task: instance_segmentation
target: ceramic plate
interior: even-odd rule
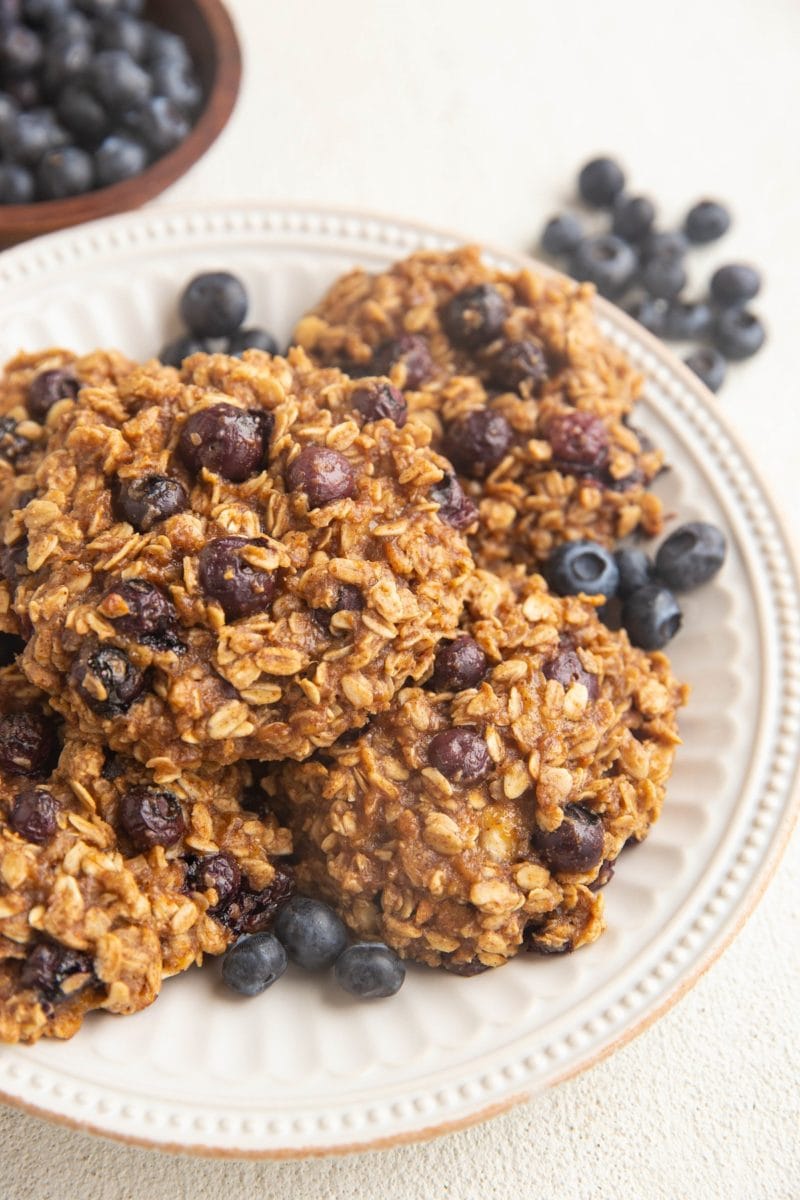
[[[216,965],[170,981],[152,1009],[127,1019],[93,1016],[73,1042],[0,1049],[0,1094],[44,1114],[131,1141],[220,1155],[297,1155],[393,1143],[439,1132],[498,1111],[585,1067],[645,1026],[697,978],[752,908],[788,831],[800,728],[800,664],[796,578],[785,540],[758,480],[703,388],[663,347],[612,306],[597,305],[606,334],[625,350],[649,380],[639,421],[665,450],[672,468],[658,484],[668,513],[717,522],[729,536],[730,556],[717,582],[685,598],[685,628],[673,644],[675,672],[691,683],[694,695],[681,723],[684,741],[661,821],[643,846],[624,855],[606,895],[609,930],[597,943],[566,958],[523,957],[502,970],[466,980],[413,968],[402,991],[392,1001],[358,1005],[326,982],[292,973],[259,1000],[244,1002],[222,991]],[[159,209],[78,228],[7,252],[0,259],[0,350],[4,359],[19,348],[116,346],[133,356],[150,356],[175,329],[176,296],[184,281],[197,270],[226,267],[243,276],[251,292],[253,318],[286,339],[295,320],[339,273],[358,263],[375,270],[420,247],[445,247],[459,239],[400,222],[340,213],[254,206],[187,211]],[[524,260],[492,251],[490,258],[509,266]]]

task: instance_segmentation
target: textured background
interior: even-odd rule
[[[795,0],[677,0],[659,7],[634,0],[538,0],[343,0],[324,5],[317,0],[230,0],[247,53],[244,90],[232,123],[209,155],[164,198],[178,201],[255,198],[337,204],[425,220],[498,245],[528,249],[545,216],[566,200],[577,165],[597,150],[617,153],[629,167],[631,187],[654,194],[668,222],[704,193],[731,201],[737,218],[734,231],[699,269],[733,258],[751,259],[766,268],[769,288],[757,305],[770,323],[770,348],[734,373],[719,400],[767,478],[796,540],[800,525],[797,513],[800,431],[794,351],[797,343],[800,234],[797,230],[800,7]],[[764,900],[735,943],[672,1012],[609,1060],[559,1089],[483,1126],[419,1146],[343,1159],[275,1164],[195,1161],[119,1146],[56,1128],[10,1109],[0,1109],[0,1197],[9,1200],[213,1200],[223,1192],[259,1200],[434,1200],[487,1200],[522,1195],[528,1200],[669,1200],[690,1195],[693,1200],[796,1200],[800,1193],[800,885],[800,841],[796,836]]]

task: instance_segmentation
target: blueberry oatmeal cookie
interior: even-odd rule
[[[47,452],[35,471],[32,492],[21,498],[4,525],[6,600],[30,635],[20,665],[58,711],[87,734],[168,773],[184,765],[307,756],[387,707],[398,687],[429,672],[438,639],[455,631],[473,562],[460,528],[475,515],[444,460],[429,449],[430,431],[421,423],[353,419],[357,383],[334,371],[316,372],[302,355],[286,361],[252,351],[252,362],[201,354],[184,364],[183,376],[144,369],[117,382],[87,389],[53,415]]]
[[[592,311],[593,288],[559,277],[497,271],[484,264],[474,247],[445,252],[420,252],[375,276],[356,269],[338,280],[315,309],[299,321],[293,337],[320,365],[336,364],[353,375],[386,374],[404,394],[410,413],[430,425],[435,448],[448,457],[480,510],[481,524],[472,546],[479,565],[495,568],[511,559],[533,565],[545,561],[554,545],[564,540],[591,537],[607,545],[639,528],[652,535],[661,529],[661,506],[647,487],[663,465],[662,456],[628,420],[643,383],[623,354],[602,337]]]
[[[673,678],[665,656],[632,649],[624,633],[609,632],[586,599],[550,595],[541,578],[518,574],[506,581],[481,570],[473,576],[461,632],[440,646],[428,685],[403,688],[389,709],[362,730],[303,763],[283,763],[263,783],[292,828],[298,857],[298,887],[334,902],[348,924],[362,936],[379,937],[404,956],[466,975],[501,965],[523,948],[540,953],[567,952],[595,939],[603,930],[601,887],[610,879],[617,855],[629,839],[641,840],[659,814],[677,742],[676,711],[686,692]]]
[[[258,817],[241,806],[253,781],[246,767],[231,767],[213,776],[185,773],[164,781],[132,759],[122,759],[63,726],[13,665],[0,673],[0,1041],[33,1041],[42,1036],[70,1037],[92,1008],[127,1014],[147,1006],[157,997],[163,980],[211,954],[221,954],[240,932],[264,929],[292,888],[291,872],[273,859],[291,852],[290,834],[263,808]]]

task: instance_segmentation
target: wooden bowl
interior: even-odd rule
[[[181,35],[186,42],[204,94],[203,107],[190,132],[183,142],[131,179],[71,198],[20,205],[0,205],[0,246],[5,246],[52,231],[141,206],[175,182],[205,153],[225,126],[234,107],[241,79],[241,52],[233,25],[221,0],[149,0],[144,15],[158,25]]]

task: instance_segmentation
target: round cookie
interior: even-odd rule
[[[265,811],[258,817],[241,806],[253,781],[243,765],[207,777],[186,773],[169,781],[158,780],[139,763],[112,754],[66,729],[12,666],[0,674],[0,1040],[10,1042],[72,1036],[87,1011],[99,1007],[115,1013],[135,1012],[155,1000],[163,979],[201,961],[204,953],[219,954],[241,933],[264,928],[291,889],[291,874],[272,860],[291,851],[290,835]]]
[[[513,586],[479,570],[474,577],[462,634],[441,648],[429,687],[409,687],[356,738],[344,740],[306,763],[285,763],[263,782],[293,832],[298,860],[298,889],[331,900],[358,935],[383,939],[403,956],[467,975],[501,965],[523,948],[545,954],[569,951],[595,939],[603,930],[601,888],[613,874],[613,863],[628,839],[641,840],[659,814],[678,736],[675,714],[686,693],[672,678],[666,657],[633,649],[624,634],[606,630],[586,601],[549,595],[540,577],[515,577]]]
[[[5,540],[17,563],[6,584],[17,617],[31,627],[21,666],[64,716],[90,735],[156,766],[306,756],[387,706],[400,685],[429,671],[437,642],[456,628],[473,559],[458,527],[468,506],[446,462],[429,450],[429,431],[420,423],[358,422],[349,415],[354,382],[334,371],[316,372],[301,354],[290,362],[260,354],[249,362],[201,354],[185,364],[182,381],[136,372],[117,385],[85,390],[57,416],[46,455],[35,473],[35,494],[6,521]]]
[[[661,504],[647,487],[663,465],[663,457],[628,420],[643,383],[623,354],[601,335],[592,310],[593,287],[558,276],[500,272],[485,265],[474,247],[445,252],[422,251],[374,276],[358,269],[338,279],[317,307],[297,324],[293,338],[320,364],[335,364],[354,375],[386,373],[404,393],[410,413],[430,425],[436,449],[451,459],[480,512],[481,524],[472,546],[478,565],[496,568],[512,559],[532,565],[543,562],[559,541],[590,537],[608,545],[639,527],[651,535],[661,529]]]

